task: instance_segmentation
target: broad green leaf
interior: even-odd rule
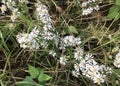
[[[16,86],[44,86],[42,85],[28,81],[22,81],[20,82],[15,83],[18,85]]]
[[[78,34],[78,33],[77,29],[73,26],[70,26],[69,29],[70,32],[73,33]]]
[[[33,66],[29,65],[28,64],[29,72],[32,78],[37,78],[39,74],[39,70]]]
[[[115,1],[113,0],[109,0],[109,3],[113,3]]]
[[[115,5],[111,7],[109,11],[109,13],[118,12],[120,10],[120,6]]]
[[[38,78],[39,82],[43,82],[51,79],[52,78],[48,75],[43,73],[45,72],[42,71],[39,76]]]
[[[120,7],[120,6],[117,6],[115,5],[111,7],[109,11],[109,15],[108,13],[107,18],[112,19],[118,20],[120,16],[119,17],[120,13],[119,15]]]
[[[115,4],[118,5],[120,5],[120,0],[116,0]]]
[[[34,85],[35,83],[31,77],[29,76],[27,76],[24,81],[18,82],[17,86],[36,86]],[[29,85],[29,83],[30,83],[30,84]]]

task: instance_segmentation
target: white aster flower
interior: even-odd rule
[[[19,16],[20,12],[19,13],[17,8],[14,8],[12,11],[11,20],[14,22],[18,16]]]
[[[80,67],[78,63],[75,63],[74,66],[75,71],[79,72]]]
[[[7,6],[9,9],[13,9],[14,5],[15,7],[15,2],[12,0],[7,0],[6,5],[7,3]]]
[[[72,75],[75,77],[77,77],[81,74],[79,72],[74,70],[73,72],[72,70]]]
[[[100,9],[99,5],[97,5],[93,7],[95,11],[96,9],[96,11],[100,10]]]
[[[2,5],[0,8],[3,14],[4,13],[5,13],[6,10],[7,12],[7,9],[5,5]]]
[[[74,52],[74,58],[77,60],[81,60],[83,57],[83,49],[82,48],[78,48],[74,50],[77,52]]]
[[[114,64],[115,67],[120,68],[120,49],[116,56],[113,64]]]
[[[50,50],[49,54],[53,56],[54,58],[56,56],[56,52],[52,50]]]
[[[60,58],[60,62],[62,65],[66,65],[68,59],[66,55],[62,55]]]
[[[89,2],[82,2],[82,7],[86,7],[88,3]]]
[[[105,82],[105,75],[103,75],[99,73],[95,74],[95,77],[93,79],[94,83],[100,84]]]

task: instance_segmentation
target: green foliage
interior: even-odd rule
[[[78,34],[78,33],[77,29],[73,26],[71,26],[73,25],[69,26],[69,30],[71,33]]]
[[[28,65],[29,71],[30,74],[32,78],[37,78],[39,74],[39,70],[36,68],[30,65]]]
[[[115,4],[119,6],[120,6],[120,0],[116,0]]]
[[[44,73],[44,70],[33,67],[35,66],[28,65],[30,76],[26,76],[25,80],[17,83],[17,86],[42,86],[46,83],[44,82],[47,81],[51,79],[52,78],[48,75]],[[34,80],[35,79],[37,79],[38,83]]]
[[[39,82],[43,82],[51,79],[51,77],[46,74],[45,75],[43,70],[40,70],[40,73],[38,77]]]
[[[42,85],[38,85],[30,76],[27,76],[24,81],[19,82],[18,81],[17,86],[40,86]]]
[[[107,16],[107,18],[117,20],[120,18],[120,0],[116,0],[115,3],[116,4],[111,7]]]

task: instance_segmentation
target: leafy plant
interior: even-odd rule
[[[120,17],[120,0],[116,0],[114,5],[111,7],[107,16],[107,18],[112,19],[118,20]],[[112,2],[111,0],[109,1]]]
[[[44,70],[33,67],[35,66],[28,65],[30,76],[26,76],[26,77],[23,81],[19,82],[17,82],[17,86],[44,86],[46,81],[50,80],[52,78],[50,76],[44,73]],[[37,81],[36,82],[36,80],[37,80]]]

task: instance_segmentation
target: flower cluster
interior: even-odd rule
[[[79,37],[75,37],[72,35],[68,35],[70,36],[66,36],[62,38],[60,38],[59,49],[63,51],[66,51],[67,47],[75,47],[80,45],[81,43],[81,38]],[[64,55],[61,55],[60,59],[60,63],[63,65],[67,65],[65,64],[68,63],[68,56]],[[82,53],[82,52],[81,51],[81,53]]]
[[[90,0],[82,2],[82,6],[81,4],[82,8],[82,15],[86,15],[90,14],[94,11],[98,11],[100,9],[99,5],[96,4],[97,0]]]
[[[83,50],[79,48],[80,49],[77,49],[74,53],[74,58],[78,61],[75,61],[79,63],[75,63],[74,66],[74,70],[72,72],[73,76],[78,77],[80,75],[80,71],[81,71],[83,75],[94,81],[94,83],[95,83],[99,84],[104,82],[105,80],[106,74],[104,73],[111,73],[111,68],[107,67],[104,66],[106,65],[98,65],[98,63],[92,58],[94,58],[92,54],[86,54],[84,57],[83,52]]]
[[[17,38],[18,43],[20,44],[20,48],[21,46],[23,49],[27,49],[25,48],[30,49],[39,49],[39,45],[37,41],[38,41],[39,31],[36,26],[30,33],[20,33],[16,36]]]
[[[64,36],[66,37],[59,39],[61,40],[60,43],[60,49],[64,49],[69,46],[76,46],[81,44],[81,38],[80,37],[76,38],[72,35],[68,36]]]
[[[54,28],[52,24],[52,20],[49,14],[47,7],[39,1],[38,2],[36,5],[36,11],[37,19],[43,23],[44,24],[43,29],[42,35],[43,39],[47,40],[51,40],[55,39],[56,35],[52,32],[54,32]]]
[[[19,12],[17,7],[16,9],[16,4],[14,0],[2,0],[2,4],[3,3],[1,7],[0,6],[1,10],[2,14],[3,14],[8,10],[12,11],[11,12],[11,14],[10,18],[13,23],[17,18],[18,17],[20,12]]]
[[[39,46],[38,45],[37,41],[35,41],[35,43],[33,45],[36,43],[36,46],[34,46],[34,49],[38,49],[38,48],[40,45],[40,47],[45,48],[47,48],[49,45],[49,41],[56,41],[57,39],[57,35],[55,33],[54,28],[52,24],[52,19],[51,19],[49,14],[48,11],[47,7],[38,0],[36,4],[35,3],[36,9],[37,10],[35,10],[38,21],[43,23],[43,27],[36,30],[39,31],[39,38],[37,35],[37,39],[41,42],[39,42]],[[26,48],[31,49],[31,46],[29,46],[30,43],[28,42],[29,38],[28,40],[24,40],[24,43],[26,43],[27,47],[22,47],[24,46],[20,44],[22,43],[18,41],[19,42],[21,47],[25,49]],[[21,40],[21,34],[18,34],[17,39]],[[52,51],[51,53],[52,49],[49,53],[49,54],[53,54],[51,55],[55,56],[55,52],[53,53]],[[29,37],[32,38],[32,40],[36,40],[36,39],[35,37],[30,37],[31,35],[28,34]],[[31,34],[33,32],[29,33]],[[23,38],[24,39],[24,35]],[[31,42],[32,44],[32,41]]]
[[[114,66],[118,68],[120,68],[120,49],[119,52],[116,54],[114,62]]]

